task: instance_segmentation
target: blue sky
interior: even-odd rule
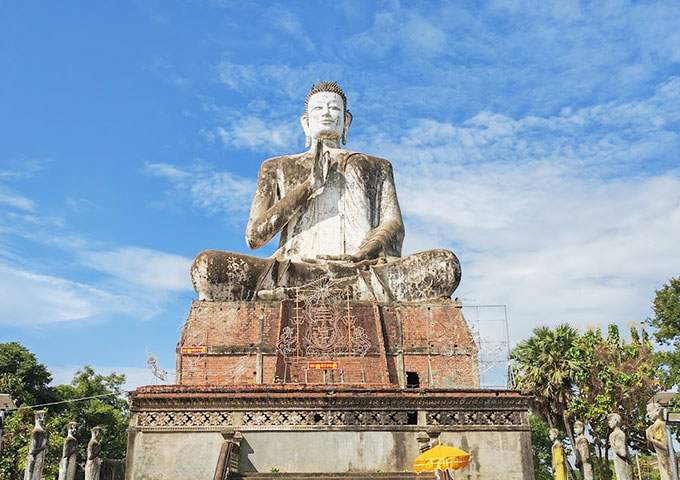
[[[171,371],[179,330],[194,297],[187,266],[198,251],[213,248],[247,253],[244,231],[259,164],[268,157],[305,149],[298,118],[311,83],[336,79],[346,92],[354,118],[346,148],[390,159],[407,228],[404,253],[442,247],[456,251],[463,265],[463,281],[456,294],[468,304],[507,304],[512,343],[527,337],[535,325],[568,322],[580,327],[645,320],[655,290],[680,270],[680,5],[676,1],[636,2],[616,1],[346,2],[148,1],[108,2],[4,2],[0,12],[0,341],[20,341],[53,371],[56,381],[68,381],[74,369],[85,364],[129,374],[130,386],[151,381],[145,367],[147,347]],[[265,257],[273,251],[273,242],[256,253]]]

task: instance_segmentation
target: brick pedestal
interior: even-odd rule
[[[478,350],[458,303],[450,300],[419,304],[355,302],[325,291],[281,302],[194,302],[176,349],[177,385],[142,387],[132,394],[127,463],[127,480],[269,478],[271,469],[292,480],[319,478],[355,480],[416,478],[412,471],[414,457],[438,440],[470,452],[472,457],[463,475],[470,480],[522,480],[533,477],[528,418],[529,399],[515,391],[479,390]]]
[[[479,380],[477,347],[461,311],[461,303],[452,301],[414,304],[381,304],[354,302],[341,305],[336,326],[345,343],[335,351],[309,353],[310,320],[298,312],[305,308],[293,300],[282,302],[194,302],[177,347],[177,383],[181,385],[271,385],[292,383],[333,385],[337,384],[406,387],[408,382],[413,386],[433,388],[479,387]],[[309,363],[336,362],[338,367],[327,372],[309,368]],[[282,353],[286,327],[292,335],[289,353]],[[345,315],[351,317],[352,322],[345,322]],[[363,335],[355,335],[359,328]],[[356,340],[354,346],[348,338]]]

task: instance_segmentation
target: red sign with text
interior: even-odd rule
[[[207,351],[207,347],[203,346],[199,347],[182,347],[181,349],[181,353],[184,354],[197,354],[206,353]]]
[[[339,367],[339,363],[337,362],[308,362],[308,369],[338,369]]]

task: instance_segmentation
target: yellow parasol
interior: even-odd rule
[[[467,466],[470,458],[470,454],[464,451],[454,447],[442,445],[440,441],[438,445],[426,451],[417,457],[414,461],[414,471],[419,472],[425,471],[432,472],[438,469],[443,470],[449,469],[456,470]]]

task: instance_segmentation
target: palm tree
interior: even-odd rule
[[[561,324],[553,329],[546,326],[541,326],[534,329],[530,338],[518,344],[511,352],[509,359],[513,360],[511,382],[513,387],[535,395],[537,413],[544,417],[552,428],[556,428],[559,417],[562,421],[572,446],[572,450],[576,451],[574,438],[568,421],[567,408],[575,390],[574,376],[580,366],[570,351],[580,334],[568,324]]]

